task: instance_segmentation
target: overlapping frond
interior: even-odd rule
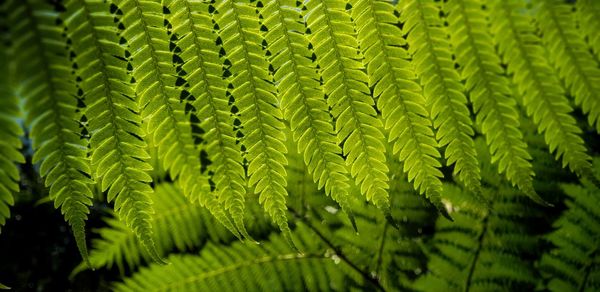
[[[600,249],[598,245],[600,241],[600,209],[596,206],[600,206],[600,191],[595,187],[570,184],[566,184],[561,187],[567,195],[566,205],[570,208],[553,224],[556,230],[544,237],[555,247],[543,256],[540,262],[540,268],[546,280],[546,287],[551,291],[594,291],[600,289]]]
[[[538,222],[544,215],[516,192],[504,186],[497,189],[483,189],[482,193],[492,204],[493,213],[477,207],[469,198],[471,195],[454,186],[445,185],[448,201],[448,205],[456,222],[438,220],[428,253],[429,259],[426,273],[415,284],[416,288],[425,291],[522,291],[533,290],[537,283],[536,272],[531,262],[525,259],[534,256],[538,251],[539,241],[536,236],[533,222]]]
[[[435,139],[428,111],[426,109],[426,102],[414,71],[414,67],[409,60],[411,54],[404,48],[407,44],[402,31],[398,26],[399,20],[392,5],[383,1],[361,0],[351,2],[353,6],[353,18],[357,21],[359,43],[367,64],[366,69],[369,76],[369,85],[373,90],[373,96],[377,98],[377,106],[385,120],[385,126],[389,131],[389,140],[394,142],[393,153],[398,154],[400,159],[404,164],[404,170],[408,175],[409,181],[414,181],[414,187],[442,210],[441,201],[442,184],[440,178],[444,176],[439,169],[441,165],[438,159],[442,157],[437,149],[438,144]]]
[[[342,151],[337,142],[333,125],[333,120],[328,111],[328,107],[315,63],[310,60],[314,54],[313,45],[304,34],[307,29],[303,20],[302,7],[291,6],[291,1],[268,1],[260,13],[265,16],[263,24],[268,30],[265,37],[268,52],[273,69],[276,87],[281,97],[281,103],[285,120],[289,122],[293,138],[297,143],[297,148],[303,155],[303,160],[319,188],[324,188],[326,194],[331,196],[353,220],[349,207],[350,190],[348,171],[341,155]]]
[[[152,216],[152,224],[155,231],[154,236],[158,252],[162,257],[174,250],[183,251],[191,250],[200,247],[208,241],[215,243],[231,243],[236,237],[221,225],[216,224],[215,218],[206,210],[189,202],[180,189],[172,184],[165,183],[157,186],[152,196],[155,205],[155,212]],[[115,264],[123,274],[127,269],[132,270],[138,267],[143,259],[148,263],[151,259],[131,229],[116,218],[108,217],[104,219],[107,225],[95,232],[101,237],[92,241],[93,247],[90,253],[90,262],[94,268],[110,268]],[[250,230],[256,234],[264,234],[270,230],[271,226],[257,208],[253,208],[246,214]],[[74,270],[76,274],[87,267],[80,265]]]
[[[30,130],[29,134],[34,152],[32,163],[39,163],[39,171],[42,177],[56,208],[60,208],[66,220],[72,228],[78,247],[83,258],[87,260],[87,250],[85,240],[85,222],[91,203],[92,194],[89,184],[93,182],[90,177],[91,170],[88,155],[87,142],[80,134],[85,133],[79,122],[82,117],[81,108],[85,106],[78,66],[71,40],[72,35],[56,8],[39,1],[11,1],[6,4],[12,10],[7,19],[12,25],[11,37],[13,46],[11,52],[16,63],[11,72],[16,92],[12,93],[24,99],[26,109],[26,122]],[[18,125],[7,125],[5,129],[10,133],[18,134]],[[1,106],[8,111],[14,110],[15,103]],[[22,159],[19,153],[5,152],[12,155],[11,159]],[[14,143],[19,140],[18,136],[6,140],[6,143]],[[5,96],[6,102],[14,101],[15,96]],[[15,172],[4,179],[15,178]]]
[[[165,290],[188,291],[319,291],[342,290],[349,285],[351,281],[362,282],[360,276],[332,252],[327,250],[327,246],[321,241],[315,239],[315,235],[304,226],[300,226],[293,232],[294,240],[305,253],[299,254],[292,250],[283,238],[272,235],[269,242],[263,245],[245,245],[237,243],[225,248],[210,244],[205,247],[199,255],[178,255],[168,258],[172,265],[164,266],[152,265],[113,287],[118,291],[160,291]]]
[[[600,2],[592,0],[577,0],[576,3],[577,14],[579,22],[579,26],[583,33],[586,38],[587,42],[594,52],[598,59],[600,59],[600,34],[597,33],[600,29]]]
[[[455,55],[460,66],[462,77],[466,80],[466,84],[476,117],[476,122],[485,136],[492,155],[492,162],[497,163],[500,173],[505,173],[509,181],[538,203],[543,203],[543,199],[536,193],[533,187],[533,179],[534,173],[532,169],[531,157],[527,150],[527,145],[523,139],[523,134],[519,128],[519,113],[516,107],[516,101],[513,97],[510,82],[504,75],[500,59],[496,53],[493,40],[487,25],[487,13],[482,8],[483,1],[477,0],[453,0],[446,3],[445,9],[448,13],[449,29]]]
[[[388,213],[390,207],[388,189],[388,170],[385,153],[384,136],[381,130],[383,123],[378,119],[373,100],[367,85],[368,77],[364,72],[363,57],[359,50],[356,30],[349,11],[353,6],[342,1],[331,0],[311,1],[306,3],[308,11],[306,15],[307,27],[311,31],[310,40],[313,45],[319,67],[319,73],[323,79],[323,86],[330,108],[330,112],[335,119],[335,126],[338,142],[343,144],[343,153],[352,176],[360,186],[361,192],[367,199]]]
[[[455,69],[451,49],[443,19],[440,15],[440,3],[430,0],[425,1],[411,0],[402,2],[401,18],[404,24],[404,29],[408,36],[409,51],[413,56],[416,69],[420,79],[434,126],[437,130],[437,138],[441,146],[445,146],[445,157],[448,165],[454,164],[454,173],[460,181],[472,191],[479,192],[481,175],[472,137],[474,133],[463,85],[459,74]]]
[[[224,70],[223,76],[228,78],[227,95],[239,112],[239,119],[241,123],[242,142],[245,153],[245,158],[248,162],[247,167],[248,183],[259,195],[259,201],[282,231],[285,237],[289,238],[291,232],[287,223],[286,208],[286,172],[284,167],[287,163],[285,155],[287,151],[284,142],[286,138],[284,132],[283,116],[272,80],[266,55],[261,46],[263,39],[260,34],[259,17],[252,6],[247,3],[234,3],[230,1],[221,1],[210,5],[215,24],[219,28],[217,41],[221,46],[223,53]]]
[[[10,216],[10,207],[15,204],[13,194],[17,193],[20,189],[19,184],[20,176],[19,169],[17,164],[25,162],[24,158],[20,151],[22,144],[20,137],[24,133],[18,120],[21,116],[18,97],[15,92],[16,88],[11,77],[15,76],[16,64],[11,60],[14,56],[16,47],[13,39],[11,39],[11,34],[2,34],[0,37],[0,72],[6,72],[7,76],[0,78],[0,234],[2,227]],[[0,31],[4,31],[9,30],[11,24],[8,24],[10,9],[13,3],[7,2],[0,4]]]
[[[141,121],[139,99],[135,92],[135,79],[132,75],[132,66],[131,61],[132,51],[138,48],[128,48],[128,41],[125,37],[124,12],[115,4],[102,1],[78,1],[80,9],[74,10],[85,19],[78,28],[79,40],[75,49],[80,63],[81,88],[85,94],[87,107],[86,114],[89,121],[88,129],[90,133],[91,161],[93,177],[97,179],[102,191],[108,191],[107,196],[108,201],[114,201],[114,209],[125,223],[130,226],[156,261],[161,261],[154,246],[151,223],[152,203],[150,196],[153,190],[150,184],[152,179],[148,172],[152,169],[147,160],[149,158],[143,138],[145,134],[140,125]]]
[[[589,50],[584,39],[584,35],[577,29],[576,15],[573,11],[574,6],[563,1],[553,0],[537,0],[537,14],[535,18],[541,30],[543,42],[547,48],[549,59],[557,69],[561,78],[565,81],[571,94],[575,99],[575,104],[581,107],[584,113],[588,115],[588,122],[600,134],[600,68],[597,61]],[[600,25],[596,26],[588,21],[583,21],[583,28],[595,30],[592,37],[598,35],[597,31],[600,30]],[[594,10],[594,6],[600,8],[596,1],[591,1],[596,3],[587,8],[585,4],[579,4],[582,9],[588,8],[588,13],[594,14],[600,10]],[[598,21],[599,13],[591,17]]]
[[[360,202],[352,204],[360,235],[347,225],[335,231],[332,240],[335,244],[341,246],[345,256],[353,262],[365,267],[369,271],[381,282],[382,286],[389,290],[409,290],[413,282],[418,276],[420,272],[425,270],[426,264],[420,243],[433,226],[435,219],[434,209],[421,197],[414,192],[411,185],[405,181],[404,177],[392,177],[390,187],[392,210],[392,216],[398,221],[395,227],[372,207]],[[401,165],[391,165],[390,170],[401,170]]]
[[[562,158],[563,167],[567,166],[580,176],[589,176],[591,165],[591,158],[587,153],[584,141],[580,136],[581,130],[577,125],[575,119],[569,114],[573,110],[555,73],[545,56],[546,52],[535,32],[535,28],[531,26],[531,16],[523,12],[526,11],[525,2],[512,0],[494,0],[491,4],[491,25],[495,40],[499,47],[500,52],[508,66],[508,70],[513,76],[512,81],[516,84],[520,102],[524,105],[527,115],[531,117],[537,126],[538,132],[543,133],[550,150],[558,159]]]
[[[199,201],[201,205],[206,206],[224,226],[231,230],[235,234],[239,234],[225,214],[222,205],[215,201],[215,196],[211,191],[207,176],[201,173],[200,151],[194,143],[189,115],[192,97],[181,98],[182,93],[187,84],[186,73],[182,67],[184,61],[179,55],[181,49],[177,45],[180,36],[169,20],[171,13],[168,7],[153,1],[124,1],[120,9],[131,12],[125,14],[123,23],[127,29],[123,33],[123,37],[130,40],[129,46],[139,48],[131,56],[133,69],[132,74],[136,81],[136,93],[140,99],[141,113],[142,117],[148,124],[149,134],[153,135],[153,140],[158,148],[158,157],[163,161],[163,166],[169,173],[171,178],[177,180],[186,194],[192,202]]]

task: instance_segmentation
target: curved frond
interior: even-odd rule
[[[189,291],[319,291],[342,290],[352,281],[361,281],[360,276],[331,251],[327,251],[323,242],[315,239],[315,235],[300,224],[294,234],[294,240],[304,253],[300,254],[292,250],[283,238],[276,236],[272,236],[269,242],[263,245],[245,245],[237,243],[225,248],[210,244],[206,246],[198,256],[192,255],[178,255],[168,258],[172,265],[164,266],[153,265],[115,285],[115,291],[159,291],[166,290]]]
[[[483,189],[482,193],[492,204],[493,213],[477,207],[468,199],[471,195],[456,187],[449,185],[445,185],[448,200],[447,204],[455,221],[438,220],[428,253],[429,258],[427,271],[415,284],[415,288],[425,291],[532,291],[537,285],[536,271],[528,258],[535,256],[540,246],[534,222],[540,222],[544,214],[522,200],[520,194],[504,186],[497,189]]]
[[[600,192],[597,188],[590,186],[573,185],[569,184],[561,187],[568,196],[566,203],[569,209],[553,224],[556,230],[545,237],[555,247],[543,256],[540,262],[540,267],[547,281],[547,288],[551,291],[594,291],[600,289],[600,248],[598,244],[600,240],[600,209],[596,207],[600,205]]]
[[[26,111],[26,122],[30,129],[30,136],[34,152],[32,162],[39,163],[39,172],[42,177],[56,208],[60,208],[72,230],[82,257],[87,261],[87,250],[85,238],[85,224],[93,196],[90,186],[93,181],[90,176],[91,170],[88,155],[87,140],[83,136],[87,133],[80,124],[80,120],[85,120],[80,108],[85,107],[85,98],[81,89],[81,78],[74,48],[71,44],[73,36],[63,18],[55,8],[40,1],[31,1],[11,1],[13,6],[9,20],[20,25],[12,25],[17,29],[13,32],[14,52],[18,63],[28,65],[16,68],[15,82],[21,83],[18,95],[24,99]]]
[[[307,26],[311,31],[310,40],[313,45],[323,82],[324,91],[327,97],[327,102],[331,108],[330,112],[335,119],[335,128],[337,135],[337,142],[343,144],[343,153],[346,157],[346,162],[362,193],[370,201],[388,213],[390,207],[388,189],[388,168],[386,164],[385,145],[381,142],[385,138],[381,130],[383,124],[377,117],[373,99],[370,94],[370,90],[367,85],[368,77],[364,72],[363,55],[357,50],[359,46],[356,31],[349,12],[351,5],[337,0],[325,0],[319,1],[313,0],[306,3],[308,11],[306,15]]]
[[[229,0],[216,3],[211,6],[214,11],[212,15],[219,28],[218,33],[218,39],[224,52],[223,58],[225,65],[224,75],[232,86],[227,88],[229,98],[239,111],[239,119],[241,123],[242,142],[248,163],[247,167],[248,183],[259,196],[259,201],[282,231],[285,237],[289,239],[290,231],[287,221],[286,208],[287,186],[285,166],[287,164],[286,153],[283,117],[272,81],[272,77],[268,70],[269,64],[261,46],[263,39],[260,34],[259,20],[254,7],[246,3],[234,3]]]
[[[159,184],[152,195],[152,199],[155,203],[155,212],[152,216],[152,222],[154,231],[154,238],[158,252],[162,256],[169,254],[172,250],[183,251],[188,251],[202,246],[208,241],[215,243],[231,243],[236,237],[221,225],[216,224],[215,218],[205,209],[190,203],[179,188],[172,184]],[[123,274],[126,267],[132,270],[139,266],[143,258],[148,263],[151,259],[132,230],[116,218],[108,217],[104,219],[108,226],[95,231],[101,237],[92,241],[93,248],[90,253],[90,262],[94,268],[110,268],[115,264]],[[271,226],[256,208],[245,214],[249,223],[249,230],[256,234],[264,234],[271,230]],[[72,273],[78,273],[87,267],[80,265]]]
[[[303,160],[319,189],[324,187],[326,194],[331,196],[342,208],[352,218],[349,207],[350,190],[348,171],[341,155],[342,151],[337,142],[333,125],[333,120],[328,111],[329,109],[319,80],[320,76],[315,63],[310,60],[314,53],[313,46],[304,34],[307,30],[303,21],[302,7],[287,6],[288,1],[269,1],[261,11],[266,17],[263,24],[268,30],[265,38],[270,56],[270,61],[273,66],[276,87],[281,96],[281,102],[285,120],[289,122],[293,138],[297,143],[298,151],[303,154]]]
[[[587,38],[587,42],[590,46],[595,54],[597,59],[600,59],[600,33],[598,33],[600,30],[600,4],[598,1],[590,0],[576,0],[577,15],[579,19],[579,25],[585,36]]]
[[[218,220],[235,234],[238,233],[225,215],[222,207],[214,202],[214,195],[210,190],[208,177],[201,174],[200,151],[194,143],[188,110],[192,97],[181,100],[181,93],[186,84],[181,80],[185,80],[185,70],[181,67],[183,61],[179,54],[181,50],[176,44],[180,35],[175,32],[169,19],[171,12],[167,7],[151,1],[127,1],[119,9],[132,12],[123,16],[123,23],[127,29],[123,34],[124,39],[132,40],[128,46],[141,49],[135,51],[131,56],[133,69],[132,74],[136,81],[136,94],[140,97],[141,116],[148,124],[149,132],[158,148],[158,156],[163,162],[163,166],[169,173],[171,178],[176,180],[192,202],[199,201],[201,205],[208,207]]]
[[[444,23],[444,19],[440,17],[440,3],[433,1],[409,0],[402,4],[401,18],[404,23],[404,29],[408,36],[409,52],[413,55],[414,63],[424,89],[424,92],[434,126],[437,130],[437,138],[441,146],[445,146],[445,156],[448,165],[455,164],[454,173],[461,182],[471,190],[478,193],[481,185],[481,178],[479,164],[472,137],[474,133],[466,98],[460,76],[454,68],[451,49]]]
[[[479,0],[454,0],[447,2],[445,7],[449,14],[448,18],[450,35],[457,61],[460,66],[462,76],[466,81],[466,85],[476,116],[476,122],[485,136],[492,154],[492,162],[498,165],[500,173],[505,173],[508,180],[536,202],[543,203],[543,199],[538,195],[533,187],[533,180],[534,174],[530,156],[527,150],[527,145],[523,139],[523,134],[520,129],[519,114],[512,93],[510,81],[503,75],[504,71],[501,66],[501,61],[495,51],[493,38],[487,28],[487,13],[481,8],[483,3]]]
[[[353,7],[354,18],[358,24],[358,40],[367,64],[367,72],[369,76],[369,86],[373,88],[373,94],[377,99],[377,106],[381,111],[385,122],[385,126],[389,131],[389,140],[394,142],[393,153],[398,154],[410,181],[414,181],[414,188],[423,194],[441,210],[445,210],[441,204],[441,198],[442,186],[441,179],[443,175],[439,169],[442,164],[437,160],[441,157],[426,107],[426,102],[414,71],[414,66],[410,61],[410,53],[404,48],[407,44],[402,31],[398,26],[399,20],[392,5],[383,1],[353,1]]]
[[[139,99],[135,92],[135,79],[132,75],[131,52],[127,44],[127,31],[123,22],[124,14],[117,4],[98,1],[85,1],[81,13],[86,16],[86,21],[80,28],[82,33],[87,34],[76,51],[80,56],[81,65],[82,89],[86,96],[87,107],[86,114],[89,120],[90,141],[93,176],[97,179],[102,191],[108,191],[107,198],[109,202],[114,200],[114,208],[124,222],[133,229],[135,233],[156,261],[161,261],[156,251],[152,234],[151,217],[153,210],[150,196],[153,191],[150,185],[152,179],[148,172],[152,169],[148,162],[149,156],[146,151],[145,134],[140,125],[141,121]],[[119,29],[114,31],[115,22]]]
[[[577,125],[575,119],[569,114],[573,110],[553,69],[545,58],[546,52],[531,25],[532,17],[522,12],[527,10],[523,1],[509,0],[494,0],[491,6],[491,25],[494,38],[499,46],[500,52],[508,66],[508,70],[513,76],[513,82],[516,84],[520,102],[524,105],[527,115],[531,117],[538,128],[538,132],[543,133],[550,150],[558,159],[562,158],[563,167],[567,166],[580,176],[590,176],[591,158],[587,153],[584,141],[580,136],[581,130]]]
[[[13,80],[16,75],[17,65],[12,59],[18,51],[18,45],[11,38],[13,34],[2,34],[0,37],[0,72],[4,72],[8,75],[0,79],[0,234],[2,227],[10,216],[10,207],[15,204],[13,195],[20,191],[19,182],[20,176],[18,164],[25,163],[25,159],[19,150],[22,148],[21,136],[24,134],[20,124],[17,119],[21,117],[18,98],[15,86],[18,80]],[[13,19],[8,16],[15,12],[11,9],[14,4],[12,0],[4,3],[0,4],[0,31],[9,30],[10,25],[8,21]]]
[[[583,112],[588,115],[588,122],[600,134],[600,68],[597,61],[588,49],[583,36],[577,28],[575,19],[577,15],[571,10],[575,7],[563,1],[551,0],[538,0],[536,21],[539,25],[542,35],[542,39],[548,50],[548,57],[558,70],[560,76],[566,83],[570,91],[571,95],[575,97],[575,103],[582,108]],[[600,25],[595,26],[588,21],[582,21],[583,26],[591,33],[588,37],[596,37],[600,40]],[[594,7],[584,7],[585,3],[578,5],[583,9],[587,8],[588,13],[600,12],[600,7],[595,0]],[[600,13],[590,17],[599,22]]]

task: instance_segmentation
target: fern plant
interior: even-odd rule
[[[380,289],[414,288],[411,281],[428,268],[416,287],[431,288],[426,282],[452,283],[457,289],[535,287],[538,282],[509,278],[510,287],[494,279],[493,270],[503,272],[502,263],[490,268],[483,256],[510,258],[529,253],[519,246],[518,230],[528,230],[530,224],[504,218],[514,213],[543,212],[554,219],[564,207],[568,215],[574,207],[563,205],[558,192],[547,192],[542,160],[537,162],[538,141],[575,176],[560,172],[573,185],[577,178],[599,187],[592,159],[600,126],[600,6],[593,0],[306,0],[196,0],[7,0],[0,2],[0,135],[0,226],[5,225],[19,192],[32,192],[34,181],[42,180],[48,196],[70,226],[84,263],[76,271],[115,264],[125,273],[147,261],[164,264],[170,250],[201,250],[201,256],[173,257],[174,267],[151,266],[146,276],[175,269],[200,268],[218,254],[218,243],[236,255],[215,268],[253,273],[259,266],[279,267],[281,261],[298,263],[297,269],[326,261],[324,276],[340,277]],[[103,200],[112,210],[94,238],[92,254],[88,255],[86,224]],[[263,247],[250,244],[266,240],[265,213],[282,233]],[[416,233],[402,222],[415,222],[427,229],[439,213],[444,216],[428,234]],[[308,278],[320,274],[305,270],[295,281],[304,287],[325,288]],[[349,273],[330,272],[329,261],[342,254]],[[355,233],[375,233],[378,246],[351,241]],[[507,248],[498,250],[487,240],[494,228],[506,228],[497,236]],[[236,258],[247,253],[246,249],[263,254],[239,266]],[[445,242],[469,255],[453,261],[458,251],[446,251]],[[197,281],[223,276],[205,270]],[[386,243],[400,234],[400,251]],[[310,231],[324,242],[306,243]],[[529,274],[534,257],[520,263]],[[473,198],[456,211],[456,199]],[[465,269],[454,278],[446,277],[458,267]],[[367,263],[359,254],[369,255],[376,263]],[[399,274],[384,269],[383,264],[401,270]],[[407,185],[424,199],[412,198]],[[306,254],[293,256],[293,246]],[[230,243],[236,237],[249,245]],[[426,247],[428,259],[416,246]],[[281,238],[292,248],[284,251]]]

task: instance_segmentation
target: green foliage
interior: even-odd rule
[[[540,261],[540,267],[545,277],[547,288],[551,291],[592,291],[600,289],[600,253],[598,245],[600,230],[600,212],[597,207],[600,202],[600,191],[597,187],[566,184],[561,186],[567,195],[566,205],[570,208],[553,224],[556,230],[544,237],[555,247],[551,251],[545,254]]]
[[[115,286],[115,291],[156,291],[163,290],[208,291],[234,291],[238,290],[251,291],[315,291],[342,290],[351,280],[360,281],[360,277],[354,270],[327,248],[322,242],[314,240],[314,233],[305,227],[299,226],[293,234],[294,240],[304,253],[298,253],[291,249],[285,240],[279,236],[272,236],[266,245],[244,245],[240,243],[236,243],[229,247],[224,248],[210,244],[206,246],[198,256],[190,255],[176,255],[169,258],[171,265],[165,266],[154,265],[125,280]],[[286,278],[279,277],[281,273],[290,276]]]
[[[10,78],[0,78],[0,94],[2,97],[0,100],[0,234],[2,227],[10,216],[10,211],[9,207],[14,205],[14,200],[13,195],[19,191],[20,174],[17,163],[25,163],[23,155],[19,151],[22,146],[20,137],[23,133],[22,129],[17,120],[21,115],[19,105],[19,100],[13,87],[14,80]],[[5,72],[15,72],[14,63],[10,64],[9,59],[13,54],[15,47],[10,39],[0,39],[0,60],[1,70]],[[9,23],[3,20],[8,20],[7,10],[8,4],[4,3],[0,8],[0,17],[3,19],[0,22],[0,29],[4,29]]]
[[[219,243],[229,243],[235,239],[232,233],[217,223],[207,210],[188,203],[182,191],[172,184],[159,184],[151,197],[155,203],[155,212],[152,216],[152,224],[155,231],[154,236],[158,253],[162,256],[174,249],[182,252],[199,248],[208,241]],[[149,263],[151,258],[130,228],[115,217],[111,216],[104,219],[107,227],[95,231],[100,237],[92,242],[93,248],[90,254],[90,263],[93,268],[110,268],[115,264],[122,274],[127,269],[134,269],[141,264],[142,259]],[[270,229],[270,226],[256,208],[246,215],[251,223],[250,230],[256,234],[261,234]],[[87,267],[86,266],[81,265],[74,270],[74,275]]]
[[[85,223],[106,205],[111,210],[93,236],[89,264],[96,268],[116,266],[125,275],[146,263],[151,265],[114,287],[124,290],[172,289],[203,290],[347,290],[353,288],[381,290],[532,290],[546,285],[551,290],[597,289],[597,179],[593,175],[592,151],[600,132],[600,7],[594,0],[306,0],[198,1],[184,0],[6,0],[0,2],[0,214],[0,226],[4,225],[18,192],[38,192],[37,181],[49,190],[47,195],[71,227],[84,262],[88,261]],[[544,246],[537,239],[559,217]],[[565,180],[566,206],[557,185]],[[264,218],[269,216],[281,234],[275,234]],[[162,257],[168,257],[172,264],[161,267]],[[560,161],[558,168],[547,156]],[[83,263],[74,272],[89,268]]]

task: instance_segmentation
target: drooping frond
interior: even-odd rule
[[[517,87],[520,101],[525,107],[527,115],[531,117],[537,126],[539,133],[543,133],[550,150],[558,159],[562,158],[563,167],[567,166],[580,176],[589,176],[591,165],[591,158],[588,154],[583,140],[580,136],[581,130],[577,125],[575,120],[569,113],[573,110],[555,73],[545,57],[546,52],[535,33],[535,29],[530,24],[532,20],[530,15],[524,13],[527,9],[522,1],[510,0],[493,0],[491,7],[491,25],[495,40],[504,59],[508,64],[508,70],[513,76],[513,81]]]
[[[566,203],[568,208],[553,226],[557,229],[545,237],[555,247],[543,256],[540,262],[540,268],[547,282],[547,288],[551,291],[596,291],[600,289],[600,248],[598,244],[600,238],[600,192],[596,187],[568,184],[561,187],[568,196]]]
[[[83,258],[87,261],[87,250],[85,240],[85,222],[91,203],[92,194],[89,184],[93,182],[90,177],[91,171],[88,156],[87,141],[80,136],[86,132],[80,127],[81,107],[85,106],[78,64],[72,44],[72,35],[59,12],[55,8],[40,1],[9,1],[8,6],[12,10],[7,19],[11,24],[11,34],[13,46],[11,51],[16,62],[13,71],[16,94],[25,100],[26,122],[30,129],[30,136],[34,152],[32,163],[39,163],[39,171],[42,177],[56,208],[60,208],[66,220],[72,228],[78,247]],[[15,125],[4,128],[9,132],[18,133]],[[15,110],[8,104],[2,108],[9,111]],[[12,96],[5,96],[6,102],[14,101]],[[19,160],[21,156],[13,153],[13,159]],[[14,144],[16,137],[5,141]],[[15,178],[15,172],[5,179]]]
[[[309,36],[317,58],[316,62],[319,66],[319,73],[323,79],[323,86],[330,108],[330,112],[335,119],[335,128],[337,135],[338,143],[343,143],[343,153],[352,176],[360,186],[361,192],[370,201],[388,213],[390,207],[388,189],[388,170],[385,153],[384,136],[381,130],[383,124],[378,118],[370,92],[366,82],[369,80],[364,71],[363,56],[358,50],[359,46],[357,38],[357,33],[348,10],[353,6],[337,0],[326,0],[318,1],[314,0],[306,2],[307,12],[305,16],[308,28],[312,32]]]
[[[303,160],[319,189],[324,187],[325,193],[333,198],[352,219],[349,207],[350,188],[347,168],[341,155],[342,151],[337,142],[333,125],[333,120],[328,111],[328,106],[319,80],[320,76],[315,63],[311,61],[314,51],[314,46],[304,34],[307,29],[303,20],[302,7],[286,6],[291,1],[269,1],[260,12],[265,16],[264,25],[268,30],[265,39],[268,45],[267,49],[270,54],[270,61],[273,66],[276,87],[281,96],[281,102],[284,113],[284,118],[289,122],[293,138],[297,143],[298,151],[303,154]]]
[[[75,52],[79,57],[80,64],[81,87],[85,95],[87,107],[86,115],[89,120],[88,129],[90,133],[91,160],[93,175],[100,185],[103,192],[108,190],[107,197],[109,202],[114,200],[114,208],[124,222],[133,229],[154,260],[161,261],[154,246],[151,223],[152,203],[150,196],[153,191],[150,185],[152,179],[148,172],[152,169],[147,160],[149,156],[146,151],[146,144],[143,139],[145,133],[140,126],[141,120],[139,99],[135,92],[135,79],[132,75],[132,66],[131,61],[132,51],[138,48],[128,48],[127,31],[123,22],[124,12],[115,4],[97,0],[87,1],[77,0],[80,8],[76,10],[86,21],[81,22],[77,32],[80,36]],[[134,12],[128,8],[128,15]],[[113,29],[116,23],[118,30]]]
[[[575,19],[577,15],[572,11],[574,6],[563,1],[553,0],[538,0],[534,3],[539,3],[536,19],[542,33],[542,40],[547,48],[549,59],[557,69],[561,78],[565,81],[571,94],[575,99],[575,103],[582,108],[583,112],[588,115],[588,122],[600,134],[600,68],[597,61],[587,47],[583,36],[577,28]],[[591,36],[597,38],[600,25],[596,26],[584,21],[585,28],[595,30]],[[592,14],[600,10],[594,10],[594,7],[589,7],[587,12]],[[599,22],[600,14],[595,14],[592,18]],[[586,8],[584,3],[579,5],[582,9]],[[600,7],[596,2],[596,8]]]
[[[115,291],[161,291],[165,290],[184,291],[320,291],[343,290],[354,282],[360,285],[363,280],[359,274],[343,261],[310,231],[302,224],[293,232],[294,240],[304,252],[300,254],[293,251],[282,237],[272,235],[269,242],[263,245],[244,245],[239,242],[224,248],[209,243],[199,255],[177,255],[169,258],[171,265],[165,266],[153,265],[115,285]]]
[[[16,94],[15,81],[11,77],[16,76],[17,64],[13,62],[16,46],[10,34],[2,34],[0,37],[0,72],[5,72],[6,75],[0,79],[0,234],[2,227],[10,216],[10,206],[14,205],[14,200],[13,195],[19,191],[19,180],[20,176],[19,172],[18,163],[24,163],[25,159],[19,150],[22,146],[20,136],[23,135],[23,131],[17,119],[21,117],[18,97]],[[14,13],[9,10],[14,3],[11,1],[0,4],[0,31],[4,31],[9,30],[10,26],[8,22],[10,13]]]
[[[428,253],[427,272],[415,283],[415,288],[424,291],[532,291],[537,283],[536,273],[531,261],[526,258],[531,258],[538,252],[539,243],[535,233],[535,222],[539,222],[544,215],[515,191],[505,186],[495,189],[483,188],[482,193],[491,203],[492,212],[476,207],[469,198],[471,195],[454,186],[444,185],[448,200],[447,204],[455,221],[438,220]]]
[[[377,106],[381,111],[385,122],[385,126],[389,131],[389,140],[394,142],[393,153],[398,154],[400,159],[404,164],[404,170],[408,175],[409,181],[414,181],[414,187],[442,210],[446,210],[441,205],[442,184],[440,178],[444,176],[439,169],[442,165],[438,160],[441,156],[437,149],[438,144],[434,137],[422,89],[416,81],[413,65],[409,62],[410,55],[404,47],[407,45],[402,32],[398,25],[399,20],[392,5],[384,1],[361,0],[352,2],[353,8],[353,17],[358,24],[358,40],[367,64],[367,72],[369,76],[369,86],[374,88],[373,94],[377,99]]]
[[[600,59],[600,34],[597,33],[600,29],[600,2],[592,0],[578,0],[576,2],[577,14],[580,28],[583,32],[586,38],[588,43],[597,57],[597,59]]]
[[[408,36],[409,51],[413,56],[416,69],[424,88],[424,92],[434,126],[437,130],[437,138],[441,146],[445,146],[445,156],[448,165],[454,164],[454,173],[460,181],[472,191],[479,192],[480,186],[480,171],[472,137],[474,133],[471,120],[467,106],[467,99],[464,94],[464,87],[461,83],[461,79],[454,67],[451,48],[444,25],[444,19],[440,17],[440,3],[430,0],[423,1],[417,0],[404,1],[402,5],[401,18],[404,23],[404,29]]]
[[[124,14],[123,23],[127,29],[122,36],[130,41],[129,46],[139,48],[131,56],[133,69],[132,74],[136,81],[136,93],[140,98],[142,118],[148,123],[149,132],[158,148],[158,156],[163,162],[163,166],[169,173],[172,178],[177,180],[186,194],[192,202],[199,201],[201,205],[207,206],[219,221],[236,235],[237,233],[219,204],[215,204],[214,194],[210,190],[208,177],[201,174],[200,152],[194,143],[190,121],[186,109],[188,105],[181,98],[183,74],[182,61],[178,54],[182,49],[177,50],[176,41],[178,37],[167,17],[171,14],[167,7],[151,1],[130,1],[122,3],[120,9],[131,12]]]
[[[485,136],[492,155],[492,161],[498,165],[500,173],[505,173],[508,180],[536,202],[543,203],[543,199],[536,193],[533,184],[534,173],[532,169],[531,158],[527,150],[527,145],[523,139],[523,134],[519,128],[519,113],[516,107],[516,102],[512,95],[510,81],[503,75],[504,71],[501,66],[501,61],[495,51],[493,39],[488,29],[486,12],[481,8],[483,3],[479,0],[454,0],[447,2],[445,8],[448,12],[449,29],[454,50],[463,77],[466,81],[466,85],[476,116],[476,122]]]
[[[214,217],[203,208],[189,203],[181,190],[172,184],[159,184],[152,195],[152,199],[155,203],[155,212],[152,216],[152,224],[155,231],[154,238],[158,252],[161,256],[168,255],[172,250],[183,251],[192,250],[200,247],[208,241],[215,243],[231,243],[236,237],[221,225],[217,224]],[[151,259],[131,229],[116,218],[109,217],[104,219],[108,226],[96,231],[100,238],[93,240],[93,247],[90,253],[90,262],[94,268],[110,268],[115,264],[122,273],[127,269],[132,270],[138,267],[143,259],[148,263]],[[260,212],[259,208],[255,208],[246,213],[250,231],[254,234],[264,234],[271,230],[271,226]],[[80,265],[72,273],[78,273],[87,267]]]
[[[210,6],[213,11],[212,15],[216,24],[219,28],[217,42],[222,45],[224,66],[223,76],[228,78],[230,85],[227,89],[227,95],[239,112],[239,119],[241,123],[242,142],[246,160],[248,161],[247,172],[249,179],[248,184],[260,195],[259,200],[274,221],[281,229],[285,237],[289,239],[291,232],[287,223],[286,208],[286,172],[284,167],[287,163],[285,155],[287,151],[284,142],[286,138],[283,130],[285,126],[282,121],[283,117],[269,71],[269,64],[261,46],[263,39],[260,34],[259,18],[255,11],[257,9],[246,3],[234,3],[228,0],[218,2]]]

